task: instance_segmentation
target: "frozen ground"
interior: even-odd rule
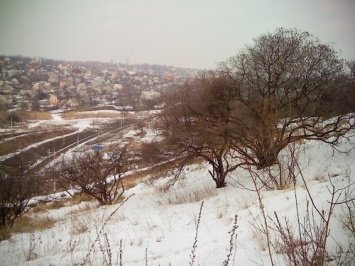
[[[40,142],[36,142],[32,144],[22,148],[22,149],[6,155],[0,157],[0,162],[12,157],[20,153],[28,150],[34,147],[37,147],[47,142],[52,141],[56,139],[61,139],[66,136],[75,135],[89,128],[93,128],[101,123],[104,123],[113,119],[108,118],[91,118],[75,119],[65,120],[61,118],[61,113],[51,112],[52,119],[48,120],[32,121],[27,127],[33,130],[36,130],[36,128],[40,128],[42,130],[50,130],[50,126],[61,126],[69,128],[73,128],[77,131],[61,136],[53,137]],[[15,139],[19,137],[13,137],[6,140]],[[1,145],[1,140],[0,143]]]
[[[61,115],[62,114],[53,112],[52,114],[51,112],[52,119],[50,120],[33,121],[33,122],[29,124],[28,128],[33,128],[42,126],[43,127],[54,125],[70,126],[77,129],[78,131],[79,132],[84,130],[89,127],[93,127],[94,124],[111,120],[112,119],[104,118],[98,118],[92,117],[94,118],[76,119],[64,120],[61,116]]]
[[[261,214],[256,193],[241,187],[253,188],[248,172],[241,170],[236,171],[228,178],[228,187],[216,190],[208,174],[209,166],[204,163],[189,166],[175,185],[166,190],[165,185],[172,177],[172,173],[153,181],[149,175],[137,186],[125,192],[125,198],[129,198],[122,206],[118,205],[99,207],[94,203],[84,203],[55,209],[42,213],[31,214],[34,221],[48,217],[57,221],[52,228],[31,233],[25,233],[14,235],[8,240],[0,242],[0,265],[119,265],[120,260],[125,265],[190,265],[201,204],[204,201],[198,229],[194,265],[222,265],[229,252],[230,244],[230,233],[234,223],[235,215],[238,215],[236,237],[233,241],[233,249],[229,265],[270,265],[264,236],[254,228],[261,223]],[[327,211],[331,194],[328,190],[331,186],[329,179],[336,188],[341,188],[355,181],[355,137],[350,135],[341,141],[337,151],[324,143],[309,141],[302,145],[299,156],[299,163],[315,202],[320,209]],[[282,222],[285,216],[294,224],[296,223],[295,192],[298,198],[298,204],[301,215],[305,213],[307,198],[305,187],[298,178],[296,189],[262,191],[263,202],[267,213],[271,218],[276,211]],[[349,241],[348,235],[342,225],[344,211],[341,206],[337,206],[330,224],[329,251],[334,250],[336,241],[346,246]],[[277,265],[286,265],[283,257],[274,251],[274,260]],[[148,132],[145,138],[153,137],[154,132]]]

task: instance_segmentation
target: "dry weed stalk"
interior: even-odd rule
[[[238,217],[239,216],[235,215],[234,223],[232,229],[230,233],[229,249],[229,253],[227,255],[227,259],[223,262],[223,266],[228,266],[229,264],[230,258],[232,254],[232,253],[234,249],[234,254],[235,256],[236,246],[236,242],[237,236],[236,231],[238,227],[237,223],[237,219]],[[234,263],[234,258],[233,261]]]
[[[121,238],[119,246],[119,265],[122,266],[123,264],[123,242]]]
[[[96,244],[96,243],[100,241],[100,237],[103,232],[104,234],[105,227],[108,222],[119,209],[135,194],[133,194],[124,199],[119,205],[104,221],[100,229],[97,233],[97,235],[94,241],[91,245],[89,250],[85,258],[84,263],[84,264],[88,262],[90,259],[90,255]],[[122,250],[121,241],[120,244],[120,260],[121,258],[122,259],[121,248]],[[107,253],[112,255],[111,250],[111,249],[109,249],[110,251]],[[121,259],[120,266],[121,264],[122,266],[122,260]],[[107,243],[105,244],[108,244],[108,247],[110,247],[109,244]],[[108,242],[108,239],[107,240]]]
[[[266,238],[267,244],[267,248],[271,265],[275,265],[273,257],[270,233],[269,229],[268,220],[268,216],[266,212],[261,193],[262,188],[265,186],[263,182],[260,186],[259,181],[263,179],[262,178],[259,171],[258,170],[254,170],[252,165],[248,164],[247,163],[244,167],[249,173],[252,179],[253,185],[254,185],[254,189],[257,194],[258,201],[259,205],[259,208],[261,212],[261,216],[262,220],[259,227],[256,224],[255,228],[257,228]]]
[[[329,225],[329,220],[325,220],[321,219],[321,221],[317,222],[312,211],[312,214],[310,211],[309,202],[307,202],[307,211],[303,221],[298,220],[298,229],[293,228],[286,217],[284,226],[280,221],[276,212],[274,213],[276,221],[274,223],[275,227],[281,238],[281,246],[280,250],[285,256],[287,261],[292,265],[303,265],[307,266],[316,265],[323,265],[328,259],[326,251],[326,241],[329,235],[328,227]],[[298,231],[298,236],[295,237],[295,230]]]
[[[191,254],[190,256],[191,260],[189,263],[190,266],[193,266],[196,256],[195,252],[196,252],[198,237],[198,232],[201,218],[202,214],[202,209],[204,204],[204,200],[203,202],[202,200],[199,212],[198,219],[196,225],[196,232],[194,242],[192,247]]]
[[[148,266],[148,248],[146,248],[145,251],[145,265]]]
[[[295,204],[297,215],[297,225],[294,229],[286,217],[283,225],[276,212],[274,213],[275,219],[274,223],[275,229],[281,240],[281,251],[284,255],[286,260],[292,265],[303,265],[307,266],[316,265],[325,265],[333,260],[337,265],[343,265],[346,258],[342,258],[342,248],[340,244],[336,243],[338,254],[329,254],[326,247],[328,239],[330,235],[330,223],[336,206],[340,205],[353,203],[355,199],[349,195],[349,191],[354,183],[340,189],[336,189],[329,175],[330,186],[326,186],[331,198],[327,201],[329,205],[327,210],[321,209],[317,206],[306,182],[298,161],[294,159],[294,168],[290,172],[294,181],[296,178],[294,169],[302,181],[308,197],[305,216],[301,219],[296,188],[294,187]],[[343,193],[345,196],[344,200],[340,200]],[[352,247],[351,242],[348,252]],[[297,233],[295,237],[295,229]]]
[[[26,261],[30,261],[35,259],[38,258],[38,254],[36,253],[37,245],[36,241],[35,236],[32,232],[30,235],[29,243],[29,247],[25,255],[26,257]]]

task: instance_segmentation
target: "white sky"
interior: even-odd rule
[[[10,55],[21,54],[25,56],[40,56],[48,58],[71,60],[93,60],[123,62],[132,54],[135,62],[207,69],[215,68],[218,63],[234,55],[247,44],[252,44],[253,39],[261,34],[274,31],[277,27],[294,28],[311,33],[325,43],[331,43],[337,51],[342,51],[341,56],[346,59],[355,59],[355,0],[209,0],[102,0],[98,1],[86,0],[0,0],[0,54]]]

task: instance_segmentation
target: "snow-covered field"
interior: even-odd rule
[[[266,237],[257,229],[262,221],[261,211],[256,192],[246,189],[253,188],[249,173],[241,169],[234,172],[228,177],[228,186],[217,190],[208,173],[209,167],[205,162],[189,166],[174,186],[166,190],[166,184],[173,176],[172,172],[155,180],[148,176],[133,188],[125,192],[126,203],[99,207],[93,202],[84,202],[30,215],[33,221],[49,218],[57,221],[52,228],[30,233],[15,234],[9,239],[0,242],[0,265],[121,265],[160,265],[189,265],[195,252],[194,265],[223,265],[233,242],[229,265],[271,265],[266,246]],[[309,189],[318,208],[327,212],[331,195],[329,191],[332,183],[338,190],[355,182],[355,138],[352,131],[347,137],[342,139],[337,150],[324,143],[311,141],[305,142],[301,147],[298,160]],[[304,185],[298,176],[296,189],[262,191],[262,198],[266,213],[273,218],[276,211],[282,222],[286,216],[293,224],[297,223],[295,195],[296,192],[300,214],[304,216],[308,197]],[[330,224],[330,233],[327,250],[335,252],[336,242],[345,246],[352,240],[342,224],[345,214],[343,206],[339,205],[335,207]],[[287,265],[282,255],[273,248],[273,260],[278,265]],[[236,238],[231,239],[231,233],[237,214]],[[145,140],[154,136],[153,132],[146,133]],[[203,207],[199,218],[199,212],[203,201]],[[275,234],[271,231],[273,240]],[[340,197],[344,196],[343,190]],[[195,241],[197,246],[193,248]]]
[[[34,121],[35,122],[29,124],[29,128],[34,128],[42,126],[43,127],[54,125],[59,126],[57,125],[66,126],[70,126],[77,129],[79,132],[82,131],[87,128],[92,127],[95,123],[99,123],[107,121],[111,120],[110,119],[100,118],[96,118],[93,116],[92,118],[78,119],[74,119],[66,120],[62,119],[61,114],[59,113],[51,112],[52,120],[50,120]],[[81,112],[84,113],[86,112]]]

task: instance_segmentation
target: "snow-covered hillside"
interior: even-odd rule
[[[270,265],[265,236],[259,231],[262,221],[262,215],[256,192],[247,189],[254,189],[248,171],[240,169],[232,173],[228,179],[228,186],[217,190],[208,173],[209,166],[203,162],[186,168],[180,179],[167,190],[165,185],[173,176],[172,172],[157,179],[147,176],[135,187],[125,192],[126,201],[122,204],[98,207],[95,202],[84,202],[42,212],[30,214],[33,221],[50,218],[56,221],[52,228],[30,233],[15,234],[9,239],[0,242],[0,265],[102,265],[130,265],[189,265],[193,260],[194,265],[223,265],[231,249],[232,254],[229,258],[229,265]],[[355,139],[353,131],[348,137],[342,139],[337,149],[320,142],[306,142],[301,146],[298,160],[309,189],[318,208],[327,212],[331,195],[329,191],[333,184],[337,190],[355,182]],[[296,191],[300,214],[303,222],[308,197],[300,176],[295,190],[291,187],[285,190],[262,190],[262,199],[267,215],[273,218],[276,211],[282,223],[287,218],[296,226],[297,218],[295,196]],[[335,207],[330,224],[329,251],[335,251],[337,243],[345,248],[349,242],[355,240],[350,238],[342,223],[346,214],[341,204]],[[287,265],[281,253],[277,253],[277,247],[273,247],[273,260],[278,265]],[[237,214],[237,223],[236,236],[231,237]],[[276,233],[271,230],[272,242]],[[274,226],[269,219],[269,226]],[[193,248],[195,241],[197,246]]]

